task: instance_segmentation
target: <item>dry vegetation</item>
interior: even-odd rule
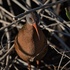
[[[0,70],[23,70],[23,69],[27,70],[27,63],[26,63],[19,58],[14,49],[14,39],[18,32],[21,27],[22,29],[22,27],[25,23],[26,22],[25,18],[26,14],[27,14],[33,11],[33,12],[36,11],[39,16],[39,25],[43,31],[46,36],[48,44],[48,51],[46,51],[46,53],[45,57],[41,60],[40,64],[40,68],[38,69],[43,70],[70,70],[70,23],[65,13],[65,8],[67,8],[70,12],[70,1],[68,0],[0,0]],[[32,67],[31,65],[32,70],[36,70],[36,63],[35,62],[31,63]],[[31,9],[28,9],[27,6],[31,7]]]

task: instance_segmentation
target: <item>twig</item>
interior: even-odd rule
[[[31,8],[31,0],[26,0],[26,2]]]
[[[49,31],[50,33],[53,32],[61,33],[62,34],[70,37],[70,34],[58,31],[59,30],[55,30],[48,27],[50,26],[46,26],[44,23],[42,27],[40,24],[40,27]]]
[[[19,18],[21,19],[18,20],[13,22],[9,25],[0,29],[0,31],[3,30],[8,27],[12,25],[17,22],[18,22],[23,19],[24,14],[25,15],[34,11],[42,8],[47,8],[57,4],[60,3],[67,1],[68,0],[63,0],[61,1],[57,1],[56,3],[52,3],[38,7],[30,10],[24,13],[22,13],[16,16],[15,18]],[[21,18],[19,17],[22,17],[23,18]]]
[[[10,24],[4,27],[0,28],[0,31],[3,30],[8,27],[16,23],[22,21],[20,20],[24,20],[22,19],[26,16],[19,18],[19,19],[14,21]]]
[[[70,51],[70,48],[64,43],[62,39],[58,37],[54,32],[53,35],[61,44],[62,48],[66,51],[66,50]]]
[[[24,13],[18,15],[14,18],[19,18],[27,14],[37,10],[42,9],[48,8],[54,5],[65,2],[66,1],[68,0],[62,0],[60,1],[55,2],[57,3],[52,3],[41,6],[33,9],[31,9],[28,11]]]
[[[8,25],[12,23],[2,20],[0,20],[0,25],[2,23]],[[14,23],[12,26],[13,27],[21,28],[21,26],[19,25],[16,26]],[[22,21],[25,22],[25,20]]]
[[[12,6],[10,0],[7,0],[8,5],[12,14],[14,15],[14,10],[13,12]]]
[[[37,0],[33,0],[36,4],[40,6],[48,4],[50,0],[46,0],[48,1],[45,0],[43,3],[43,0],[41,1]],[[39,13],[43,10],[41,9],[37,11]]]
[[[0,9],[6,13],[13,18],[16,16],[13,15],[5,9],[4,8],[0,6]]]
[[[65,52],[64,50],[60,60],[58,67],[58,69],[56,70],[59,70],[61,64],[65,53]]]
[[[8,28],[7,28],[3,31],[5,31],[7,39],[7,51],[10,47],[10,34],[9,36]],[[9,54],[6,58],[6,64],[5,68],[7,68],[9,61]],[[4,17],[0,18],[3,19],[6,21],[6,17],[4,15],[6,14],[2,11],[0,12],[2,12],[2,16]],[[5,25],[7,24],[3,24],[3,27],[7,26]]]
[[[62,29],[65,30],[65,32],[69,34],[68,31],[63,26],[66,26],[62,24],[65,23],[65,24],[68,23],[63,19],[59,16],[53,10],[50,9],[45,9],[46,12],[51,15],[52,14],[53,18],[46,16],[45,15],[41,14],[44,17],[48,18],[48,19],[55,20],[57,23],[61,24],[60,26],[61,26]],[[44,5],[41,2],[35,1],[38,2],[40,5]],[[67,28],[69,29],[68,27]],[[53,18],[55,18],[53,19]],[[64,22],[62,23],[62,22]],[[45,5],[45,4],[44,4]],[[63,25],[63,26],[62,25]]]
[[[15,65],[14,66],[15,70],[19,70]]]
[[[12,0],[13,2],[23,9],[23,10],[27,11],[29,10],[16,0]]]
[[[66,66],[70,63],[70,59],[61,69],[62,70],[66,67],[64,66]]]
[[[46,18],[50,20],[56,20],[51,17],[47,16],[43,14],[41,14],[41,16]]]
[[[28,66],[28,64],[20,59],[16,59],[17,61],[21,63],[25,66]],[[31,65],[31,69],[36,70],[37,68],[35,66]]]
[[[50,14],[51,15],[52,14],[53,18],[46,16],[45,15],[41,14],[43,17],[49,18],[49,19],[54,20],[58,23],[59,23],[63,25],[62,23],[62,21],[63,23],[66,23],[66,21],[56,14],[53,10],[50,9],[45,9],[46,12],[48,12],[48,14]],[[66,31],[66,33],[68,33],[68,31],[63,26],[62,27]],[[40,5],[44,5],[41,2],[39,2]],[[38,2],[38,1],[35,1]],[[53,18],[55,18],[53,19]],[[45,5],[45,4],[44,4]]]
[[[56,22],[61,24],[67,28],[69,30],[70,30],[69,26],[66,25],[67,23],[64,19],[57,15],[52,9],[48,8],[49,9],[45,9],[45,11],[48,10],[51,15],[50,16],[52,15],[53,16],[53,20],[54,18]]]
[[[48,45],[55,50],[58,54],[62,55],[62,52],[58,51],[56,46],[53,44],[48,40],[47,41]],[[64,57],[68,58],[69,60],[70,58],[70,57],[65,54],[64,53]]]
[[[0,61],[2,61],[9,53],[10,55],[10,53],[14,48],[14,43],[9,50],[1,57],[0,56]]]

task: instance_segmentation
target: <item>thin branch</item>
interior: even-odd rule
[[[58,69],[57,70],[61,69],[60,68],[60,66],[62,62],[65,52],[64,50],[60,60],[58,67]]]
[[[31,0],[26,0],[26,2],[31,8]]]
[[[20,59],[16,59],[17,61],[21,63],[25,66],[27,67],[28,65],[29,64],[25,62]],[[37,68],[35,66],[31,65],[31,69],[36,70]]]
[[[29,10],[16,0],[11,0],[21,8],[26,11],[27,11]]]
[[[16,23],[16,22],[21,20],[24,19],[19,17],[22,17],[27,14],[37,10],[43,8],[47,8],[60,3],[67,1],[68,0],[63,0],[61,1],[57,1],[56,3],[52,3],[38,7],[30,10],[24,13],[22,13],[16,16],[15,18],[20,18],[20,19],[11,23],[11,24],[5,27],[1,28],[0,27],[0,31],[3,30],[8,27],[14,24],[14,22]]]
[[[4,30],[6,35],[7,41],[7,51],[10,47],[10,36],[8,30],[8,28],[7,28]],[[6,65],[5,67],[6,69],[9,63],[9,54],[6,58]],[[4,19],[6,22],[6,17],[4,16],[5,14],[2,10],[1,12],[3,17],[0,19]],[[7,24],[3,24],[3,27],[7,26],[5,25]]]
[[[10,25],[11,23],[6,21],[8,21],[0,20],[0,24],[6,24],[6,25]],[[16,27],[20,29],[23,26],[17,25],[17,26],[14,24],[12,25],[12,27]],[[23,22],[25,22],[25,20],[23,20]],[[22,21],[22,20],[21,20]]]
[[[33,9],[31,9],[28,11],[24,13],[22,13],[16,16],[15,18],[19,18],[27,14],[37,10],[42,9],[48,8],[54,5],[65,2],[66,1],[68,0],[62,0],[60,1],[55,2],[57,3],[52,3],[41,6]]]
[[[70,59],[61,69],[62,70],[70,63]]]
[[[63,25],[63,24],[64,23],[68,23],[66,21],[59,16],[51,9],[45,9],[46,12],[51,15],[52,13],[53,18],[46,16],[42,14],[41,13],[42,16],[52,20],[54,20],[58,23],[62,24]],[[68,32],[62,25],[62,27],[66,32],[67,34]],[[41,2],[35,1],[41,4],[39,5],[43,5]],[[44,5],[45,5],[45,4],[44,3]],[[62,22],[63,22],[63,23],[62,23]]]
[[[0,61],[2,61],[7,55],[11,53],[11,52],[14,48],[14,43],[9,50],[1,57],[0,56]]]
[[[6,13],[13,18],[16,16],[13,15],[4,8],[0,6],[0,9]]]
[[[12,14],[14,15],[14,13],[10,0],[7,0],[8,5]]]
[[[24,16],[20,18],[19,19],[14,21],[10,24],[4,27],[2,27],[1,26],[0,31],[3,30],[8,27],[16,23],[21,21],[21,19],[22,21],[25,16]]]
[[[62,48],[66,51],[66,50],[70,51],[70,48],[64,43],[62,39],[58,37],[54,32],[53,35],[61,44]]]
[[[57,46],[56,46],[53,44],[48,40],[47,41],[48,45],[55,50],[58,54],[62,55],[62,52],[61,52],[57,50]],[[70,58],[68,55],[64,54],[64,57],[68,58],[69,60]]]
[[[61,33],[62,34],[70,37],[70,34],[69,33],[65,33],[60,31],[49,28],[49,26],[46,26],[44,23],[41,27],[41,24],[40,27],[49,31],[50,33],[53,32]]]

